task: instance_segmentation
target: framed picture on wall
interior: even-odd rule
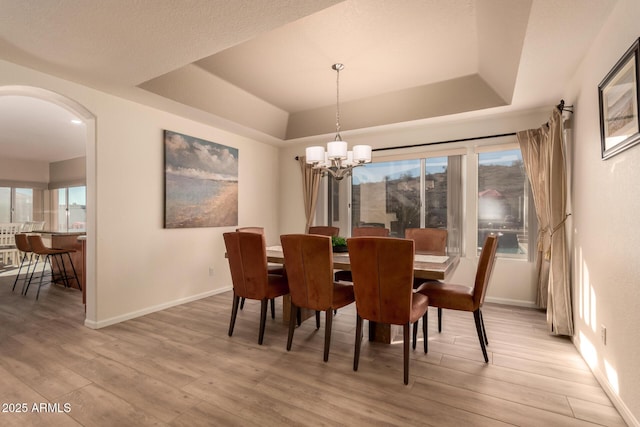
[[[640,123],[638,115],[639,95],[638,89],[639,73],[638,62],[640,39],[632,45],[598,86],[601,136],[601,153],[603,159],[607,159],[623,151],[640,142]]]
[[[165,163],[165,201],[164,228],[185,228],[238,226],[238,149],[175,132],[164,130]]]

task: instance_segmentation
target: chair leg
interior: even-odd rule
[[[243,298],[241,298],[240,306],[240,310],[242,310],[244,306],[245,300],[244,296]]]
[[[229,329],[228,334],[228,336],[232,336],[236,319],[240,297],[238,296],[234,293],[233,299],[231,316]]]
[[[46,255],[43,264],[43,270],[41,274],[38,289],[36,296],[36,301],[38,300],[40,291],[43,284],[43,281],[44,273],[46,269],[47,262],[48,260],[51,272],[51,283],[53,280],[53,269],[49,255]]]
[[[61,254],[59,255],[53,255],[49,258],[49,262],[51,267],[51,282],[53,282],[59,279],[61,279],[65,288],[69,288],[70,286],[65,266]],[[56,264],[58,272],[58,279],[54,278],[54,270],[52,266],[52,259]]]
[[[414,351],[415,350],[417,345],[417,336],[418,326],[419,320],[413,323],[413,343],[412,347]]]
[[[260,324],[259,337],[258,341],[259,345],[262,345],[263,341],[266,322],[268,300],[266,298],[261,300],[261,307]]]
[[[485,342],[482,327],[483,329],[480,310],[478,309],[473,312],[477,332],[479,340],[483,354],[485,362],[488,363],[488,357],[485,345]]]
[[[297,321],[297,325],[300,326],[302,322],[301,311],[302,310],[297,310],[296,317]]]
[[[438,310],[438,332],[441,333],[442,329],[442,308],[438,307],[437,312]]]
[[[409,349],[410,329],[410,325],[407,321],[407,323],[403,325],[403,342],[404,364],[404,384],[407,385],[409,376]]]
[[[77,284],[79,289],[82,290],[82,286],[77,275],[77,272],[74,265],[70,255],[71,254],[67,252],[67,254],[74,276],[73,276]],[[63,261],[63,265],[64,267],[64,263]]]
[[[271,315],[272,319],[275,319],[275,298],[272,298],[270,301]]]
[[[486,332],[486,330],[483,319],[483,316],[480,309],[478,309],[480,317],[483,334],[485,343],[487,345],[489,344]]]
[[[14,291],[23,267],[26,261],[27,257],[27,253],[24,253],[19,268],[18,274],[17,274],[12,288],[12,292]],[[27,265],[27,269],[24,280],[28,277],[30,265],[32,254],[30,254],[29,260],[29,264]]]
[[[23,266],[26,258],[26,253],[24,253],[22,259],[20,263],[19,269],[15,279],[14,282],[12,289],[12,293],[14,291],[19,277]]]
[[[355,342],[354,361],[353,370],[356,371],[358,370],[361,343],[362,339],[362,318],[357,314],[356,333]]]
[[[423,329],[424,349],[424,353],[428,353],[428,309],[423,316]]]
[[[26,296],[27,293],[37,267],[39,260],[40,256],[37,254],[35,255],[36,261],[29,277],[28,281],[27,281],[25,276],[25,281],[23,284],[23,288],[21,294],[25,296]]]
[[[290,311],[289,326],[287,344],[287,351],[290,351],[292,344],[297,315],[299,308],[297,307],[292,303],[290,305],[291,308]]]
[[[331,337],[332,323],[333,315],[333,311],[330,309],[326,311],[325,320],[325,331],[324,354],[324,362],[328,361],[330,345]],[[319,318],[319,312],[315,312],[317,313],[317,321]]]
[[[320,327],[320,311],[316,310],[315,313],[316,325],[316,329],[319,329]]]

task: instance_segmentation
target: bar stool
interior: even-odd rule
[[[27,284],[27,279],[29,276],[33,254],[32,250],[25,233],[19,233],[14,235],[17,250],[21,252],[22,256],[18,272],[14,281],[12,291],[14,291],[17,284],[19,280],[23,280],[23,284],[21,294],[24,293],[25,288]],[[27,264],[27,269],[24,278],[20,279],[21,271],[25,264]]]
[[[40,257],[44,256],[44,263],[37,294],[36,299],[38,299],[40,290],[43,284],[43,279],[48,261],[51,272],[51,277],[50,282],[61,280],[65,287],[70,287],[69,280],[74,279],[78,285],[79,289],[83,289],[77,275],[70,253],[76,251],[73,249],[65,249],[49,248],[45,246],[40,235],[27,235],[28,241],[31,248],[36,257],[36,263],[24,293],[26,295]],[[73,272],[73,276],[70,276],[67,272],[63,257],[66,253]],[[55,278],[51,257],[54,257],[59,272],[59,276]]]

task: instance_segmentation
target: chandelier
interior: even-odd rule
[[[322,171],[323,176],[329,175],[333,176],[335,180],[340,180],[351,174],[353,168],[371,162],[372,147],[368,145],[355,145],[352,151],[348,151],[347,142],[343,141],[340,135],[340,113],[339,90],[339,77],[340,71],[344,69],[344,64],[336,63],[331,68],[337,72],[336,87],[336,135],[333,141],[327,143],[327,147],[326,152],[323,146],[314,146],[306,148],[306,163],[311,164],[313,168]]]

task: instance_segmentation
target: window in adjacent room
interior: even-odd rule
[[[29,188],[0,187],[0,222],[10,222],[19,223],[29,221],[33,221],[34,217],[34,190]]]
[[[74,187],[67,187],[55,189],[51,192],[52,198],[52,206],[54,207],[52,224],[55,224],[55,231],[86,231],[86,186],[76,186]]]

